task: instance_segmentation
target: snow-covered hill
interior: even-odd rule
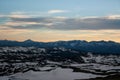
[[[72,49],[61,47],[48,48],[30,47],[0,47],[0,80],[41,80],[50,80],[48,79],[57,80],[75,80],[95,78],[102,78],[104,77],[105,79],[110,76],[113,75],[118,76],[119,73],[120,75],[120,55],[107,54],[94,54],[90,52],[87,53]],[[27,43],[31,42],[32,41],[28,41]]]

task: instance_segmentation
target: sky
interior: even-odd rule
[[[78,40],[97,41],[102,40],[109,41],[109,40],[113,41],[120,42],[120,0],[0,0],[0,40],[5,40],[3,39],[12,40],[23,41],[29,39],[31,39],[35,41],[39,41],[46,42],[64,40]]]

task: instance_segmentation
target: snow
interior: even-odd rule
[[[47,60],[47,63],[52,64],[56,65],[54,64],[59,65],[63,63],[57,62],[53,61],[55,62]]]
[[[93,72],[96,70],[98,70],[110,72],[119,72],[120,70],[120,66],[107,65],[94,63],[89,63],[85,64],[73,64],[69,65],[72,66],[85,70]]]
[[[8,80],[10,78],[12,80],[67,80],[82,79],[86,79],[98,77],[102,77],[101,76],[88,73],[86,73],[78,72],[80,73],[72,72],[72,69],[63,69],[59,67],[57,68],[56,69],[49,72],[39,72],[29,71],[25,73],[19,73],[9,76],[0,77],[0,80]]]
[[[40,70],[45,71],[43,70],[48,70],[53,69],[53,67],[49,67],[45,66],[47,67],[39,67]]]

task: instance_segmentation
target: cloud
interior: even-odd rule
[[[111,15],[106,17],[109,19],[120,19],[120,15]]]
[[[47,13],[49,12],[23,12],[17,11],[19,12],[12,12],[9,14],[0,14],[0,18],[14,18],[18,17],[19,18],[23,18],[34,17],[38,17],[43,16],[41,17],[45,16],[49,16],[50,14]]]
[[[10,15],[0,15],[0,18],[26,18],[30,17],[30,16],[22,14],[12,14]]]
[[[88,17],[71,18],[61,17],[63,16],[54,17],[33,17],[25,15],[23,16],[18,16],[20,17],[13,15],[11,16],[13,17],[9,16],[10,21],[6,22],[7,23],[2,24],[2,26],[6,26],[11,28],[20,29],[35,29],[46,28],[50,29],[63,30],[105,30],[103,29],[108,30],[113,30],[113,29],[115,30],[120,29],[120,15],[114,15],[99,17],[90,17],[92,16]],[[25,16],[27,17],[24,17]]]
[[[50,14],[61,13],[65,13],[69,11],[63,10],[51,10],[47,12]]]

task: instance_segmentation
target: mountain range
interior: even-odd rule
[[[33,41],[29,39],[27,40],[26,40],[22,42],[17,41],[5,40],[0,40],[0,47],[8,47],[6,46],[13,47],[19,46],[26,47],[33,47],[48,48],[63,47],[63,48],[75,50],[83,52],[90,52],[94,53],[107,54],[120,54],[120,43],[119,43],[112,41],[93,41],[89,42],[84,40],[78,40],[64,41],[48,42],[39,42]]]

